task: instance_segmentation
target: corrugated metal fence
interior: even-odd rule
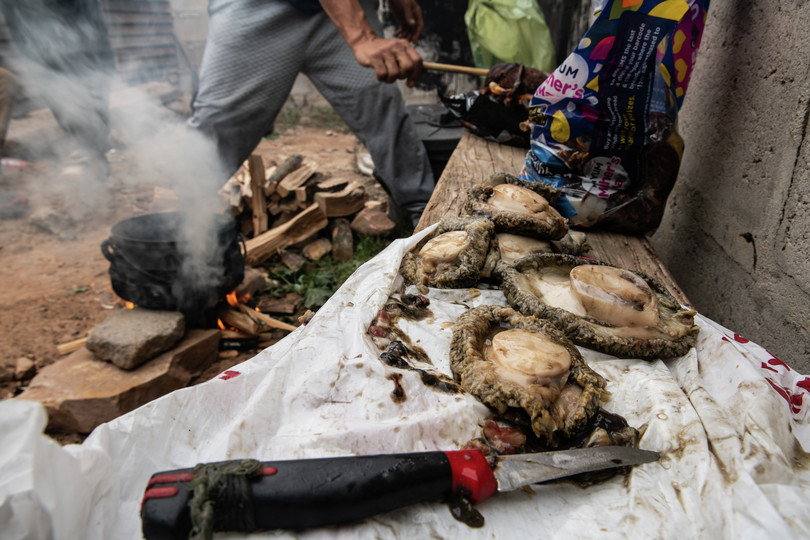
[[[102,7],[116,61],[116,70],[123,80],[129,84],[140,84],[152,81],[166,82],[176,86],[180,84],[180,78],[183,71],[188,69],[181,53],[174,33],[173,18],[169,0],[102,0]],[[4,20],[0,17],[0,64],[7,66],[16,53]]]

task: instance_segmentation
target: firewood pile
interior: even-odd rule
[[[387,235],[394,230],[396,224],[387,217],[385,201],[368,201],[366,191],[360,182],[327,175],[318,170],[318,165],[300,155],[293,155],[283,160],[279,165],[266,168],[260,155],[251,155],[219,192],[229,209],[239,222],[241,230],[246,238],[246,263],[250,266],[258,266],[275,255],[290,259],[317,260],[329,253],[337,260],[346,261],[353,257],[353,232],[362,235]],[[293,252],[287,252],[292,247],[299,248]]]

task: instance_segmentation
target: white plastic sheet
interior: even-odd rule
[[[382,362],[366,331],[377,312],[401,282],[397,272],[402,254],[420,240],[421,235],[398,241],[358,270],[309,323],[262,353],[202,385],[177,391],[97,428],[82,445],[59,446],[42,434],[47,420],[40,404],[15,400],[0,401],[0,537],[4,539],[140,539],[140,503],[148,478],[155,472],[213,461],[249,457],[263,460],[455,449],[480,433],[480,425],[491,413],[471,396],[445,394],[424,386],[416,372],[401,372],[406,401],[398,403],[391,398],[393,369]],[[697,347],[681,358],[653,362],[623,360],[581,348],[589,364],[607,379],[611,398],[603,407],[624,416],[633,427],[647,426],[639,446],[662,452],[661,461],[632,469],[631,473],[585,489],[565,483],[498,495],[478,506],[487,524],[474,530],[453,519],[445,504],[422,504],[386,513],[351,526],[329,527],[296,534],[284,532],[257,533],[254,537],[353,538],[629,538],[810,538],[808,450],[810,446],[810,379],[794,371],[756,345],[699,315],[700,333]],[[468,307],[485,303],[506,304],[500,291],[430,291],[432,318],[419,322],[402,322],[401,327],[430,356],[435,370],[449,374],[450,322]],[[229,532],[215,537],[244,538]]]

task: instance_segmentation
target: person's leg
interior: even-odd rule
[[[114,69],[113,53],[101,13],[100,0],[61,0],[55,1],[31,0],[16,2],[5,0],[1,6],[13,40],[20,56],[19,72],[27,74],[34,91],[42,97],[63,129],[74,138],[80,150],[91,158],[103,161],[105,152],[110,148],[109,133],[109,92]]]
[[[308,42],[306,64],[304,71],[367,148],[372,157],[376,172],[397,208],[392,213],[395,218],[406,218],[415,226],[430,197],[435,184],[427,153],[406,110],[397,85],[377,82],[373,69],[361,67],[327,16],[321,15],[318,30]],[[372,25],[381,36],[379,21],[370,6],[363,5]]]
[[[13,105],[17,95],[18,87],[15,76],[10,72],[0,67],[0,156],[4,147]]]
[[[303,63],[303,52],[306,40],[306,28],[309,18],[284,0],[209,0],[209,31],[201,67],[199,89],[193,101],[193,115],[188,124],[211,138],[216,145],[225,171],[230,174],[237,170],[254,149],[264,135],[271,131],[276,117],[288,96]]]

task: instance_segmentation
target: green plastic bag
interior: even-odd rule
[[[468,8],[465,14],[465,22],[474,60],[477,67],[488,69],[500,62],[512,63],[516,62],[546,72],[552,72],[556,66],[556,56],[549,29],[542,13],[535,0],[469,0]]]

